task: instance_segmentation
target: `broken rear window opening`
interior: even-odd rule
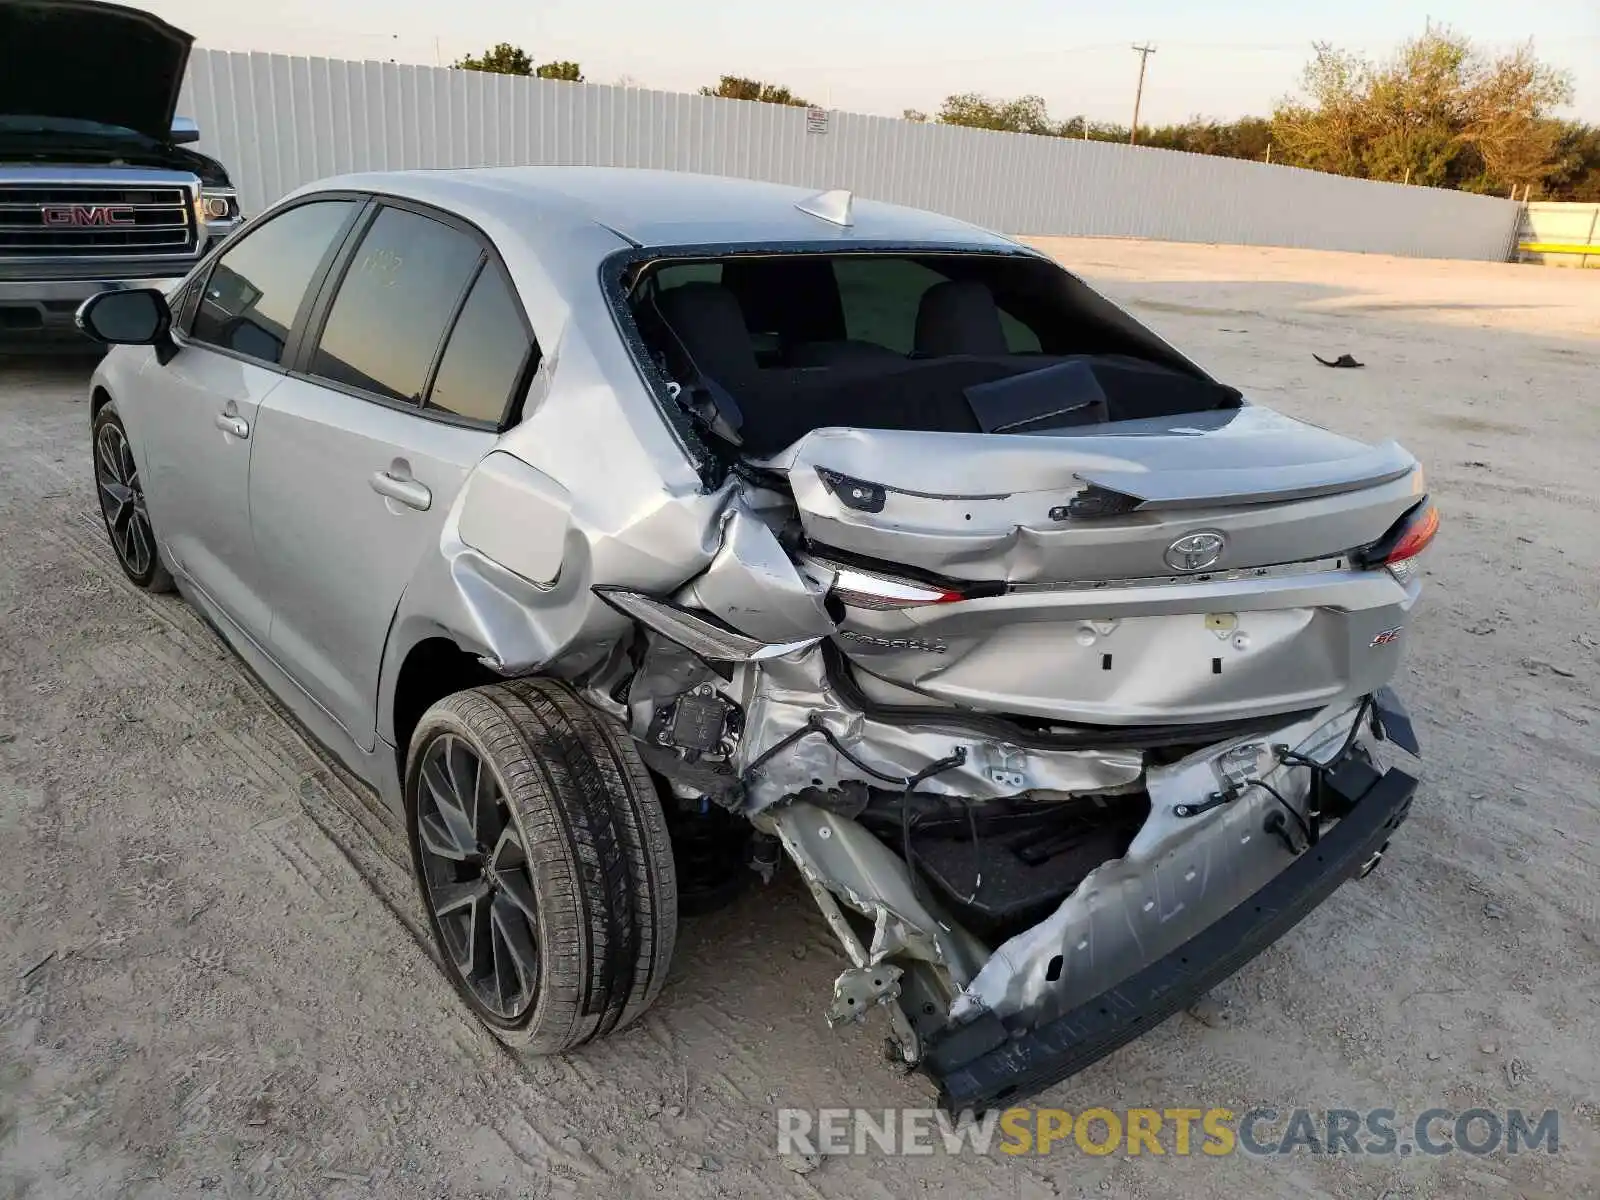
[[[655,364],[679,387],[678,400],[715,439],[757,459],[774,454],[816,428],[839,427],[955,433],[1060,434],[1091,425],[1240,407],[1240,393],[1211,379],[1161,339],[1052,262],[1025,254],[963,253],[856,253],[789,252],[658,260],[642,268],[631,291],[630,310]]]

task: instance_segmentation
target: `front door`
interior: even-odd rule
[[[248,485],[252,448],[262,402],[284,382],[284,347],[310,286],[359,206],[353,201],[328,201],[293,208],[245,233],[217,261],[206,280],[176,356],[164,366],[152,361],[146,366],[141,391],[149,411],[141,414],[153,517],[171,564],[244,633],[265,646],[271,618],[250,528]]]
[[[165,375],[151,402],[161,409],[145,449],[153,485],[150,490],[151,515],[162,540],[164,558],[245,633],[264,645],[270,613],[255,570],[248,509],[249,436],[256,422],[259,402],[284,379],[280,374],[194,346],[185,348],[164,369]]]
[[[508,281],[475,234],[415,211],[382,207],[350,257],[301,372],[274,391],[260,410],[249,486],[253,534],[271,596],[271,654],[364,750],[374,747],[379,670],[390,625],[401,595],[425,555],[439,553],[441,528],[469,471],[494,445],[532,348]]]

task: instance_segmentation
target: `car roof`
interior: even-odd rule
[[[817,190],[772,183],[682,172],[629,168],[530,166],[371,173],[323,180],[299,192],[345,189],[392,195],[431,204],[479,224],[514,224],[532,241],[557,241],[581,227],[598,225],[639,246],[662,249],[721,244],[816,243],[820,246],[870,242],[934,244],[955,249],[1019,249],[1015,242],[957,219],[921,210],[867,200],[852,201],[852,226],[841,226],[799,210],[795,204],[817,195]]]

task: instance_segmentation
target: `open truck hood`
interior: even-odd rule
[[[14,65],[0,72],[0,115],[68,118],[124,127],[162,142],[168,141],[193,37],[148,13],[94,0],[0,0],[0,45],[11,64],[31,64],[26,70]]]
[[[1346,552],[1379,538],[1416,498],[1415,459],[1394,441],[1373,447],[1259,407],[1078,427],[1051,434],[1001,435],[831,428],[811,432],[765,465],[788,476],[807,536],[816,544],[957,579],[1016,583],[1113,580],[1174,574],[1164,555],[1174,537],[1213,525],[1227,536],[1222,556],[1206,567],[1227,570],[1275,565]],[[1097,497],[1101,508],[1085,510],[1073,502],[1092,487],[1117,495]]]

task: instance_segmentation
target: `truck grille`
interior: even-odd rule
[[[196,221],[191,194],[182,186],[131,187],[29,183],[17,185],[0,184],[0,258],[37,258],[138,256],[191,254],[195,249]]]

